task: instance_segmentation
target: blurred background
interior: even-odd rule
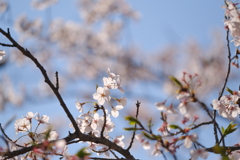
[[[128,0],[30,0],[21,1],[7,0],[0,0],[0,27],[5,30],[9,28],[13,38],[32,53],[41,63],[45,68],[51,80],[55,83],[55,72],[59,71],[60,92],[74,117],[80,114],[74,105],[77,100],[84,102],[94,101],[92,97],[97,85],[103,86],[102,78],[107,76],[107,68],[121,77],[125,94],[115,91],[110,94],[114,97],[127,97],[128,102],[124,109],[120,111],[120,116],[114,120],[115,128],[111,134],[112,138],[120,134],[125,135],[124,141],[127,147],[132,133],[122,130],[130,125],[124,120],[124,116],[135,114],[137,100],[141,101],[140,114],[140,120],[147,123],[148,118],[153,118],[155,134],[162,123],[160,119],[160,112],[153,103],[166,101],[169,106],[172,102],[176,110],[179,102],[176,98],[176,88],[169,79],[169,74],[181,79],[183,71],[192,74],[197,73],[202,82],[202,86],[198,88],[196,94],[198,98],[206,103],[210,110],[212,110],[210,104],[213,99],[217,99],[225,78],[227,69],[227,51],[226,30],[223,24],[224,16],[223,1],[211,1],[203,0],[193,1],[189,0],[181,1],[168,1],[154,0],[150,1]],[[29,111],[50,116],[50,121],[58,132],[61,138],[67,136],[68,131],[73,131],[69,126],[70,122],[49,87],[45,82],[38,68],[27,58],[22,55],[17,49],[0,46],[0,50],[4,50],[7,54],[0,62],[0,124],[5,125],[11,121],[5,128],[6,133],[13,139],[17,139],[21,134],[16,135],[14,129],[14,121],[23,116]],[[213,147],[214,139],[212,126],[206,126],[191,132],[199,134],[199,142],[206,147]],[[151,150],[144,151],[137,140],[132,149],[132,154],[139,159],[148,159],[151,155]],[[228,85],[232,90],[239,90],[239,70],[233,67]],[[200,107],[193,104],[192,114],[200,117],[199,122],[208,121],[206,114]],[[239,142],[239,132],[227,138],[227,145],[233,145]],[[176,153],[180,159],[190,159],[189,150],[182,147],[181,152]],[[69,147],[69,152],[73,154],[86,144],[74,144]],[[183,115],[169,116],[169,120],[173,123],[181,122]],[[222,126],[226,127],[230,121],[218,118]],[[0,34],[0,43],[10,43],[4,36]],[[89,104],[83,107],[87,112],[93,104]],[[219,157],[211,154],[208,159],[214,158],[219,159]],[[236,50],[231,42],[232,54]],[[163,157],[156,157],[152,156],[151,159],[162,159]],[[0,141],[0,147],[4,143]]]

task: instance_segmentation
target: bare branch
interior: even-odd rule
[[[76,122],[73,117],[65,103],[60,94],[53,84],[50,80],[47,74],[47,72],[44,68],[39,62],[31,53],[31,52],[26,49],[25,49],[21,46],[11,37],[9,29],[8,28],[8,32],[6,32],[0,28],[0,33],[2,33],[8,40],[12,42],[12,43],[18,50],[22,52],[22,54],[29,58],[34,62],[41,72],[45,80],[45,81],[49,86],[52,90],[56,96],[60,104],[64,110],[70,120],[73,125],[74,129],[80,134],[81,134],[81,132],[78,127]]]
[[[133,131],[133,135],[132,136],[131,141],[127,149],[127,150],[131,150],[129,149],[131,148],[134,141],[135,133],[136,135],[136,131],[137,130]],[[136,106],[137,108],[136,112],[136,116],[134,117],[138,118],[139,110],[141,102],[137,101]],[[136,128],[137,124],[136,126],[136,123],[134,127]]]
[[[103,109],[104,117],[104,122],[101,132],[101,137],[103,137],[104,132],[106,125],[106,112],[103,105],[101,107],[102,111]]]
[[[56,89],[59,90],[59,80],[58,73],[57,70],[55,74],[56,76]]]

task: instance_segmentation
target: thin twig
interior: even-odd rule
[[[15,47],[17,46],[9,44],[1,43],[0,44],[1,46],[6,47]]]
[[[103,110],[104,116],[104,122],[101,132],[101,137],[105,136],[104,135],[103,136],[106,125],[106,112],[104,106],[102,104],[101,109]]]
[[[20,145],[18,145],[18,144],[13,142],[13,140],[8,137],[1,125],[1,122],[0,124],[0,128],[3,134],[10,142],[15,144],[15,145],[19,147],[24,147]]]
[[[119,158],[111,149],[110,152],[114,155],[116,159],[120,159]]]
[[[227,33],[226,38],[227,42],[228,54],[228,67],[227,74],[225,79],[224,84],[218,98],[218,100],[220,100],[222,96],[225,89],[226,85],[228,81],[229,76],[231,71],[231,53],[230,48],[229,33],[229,29],[227,29]],[[222,139],[223,147],[225,147],[225,145],[224,136]],[[214,127],[216,127],[216,123],[213,124],[215,124]],[[215,121],[215,116],[214,119]],[[220,142],[216,143],[217,144]]]
[[[73,126],[77,133],[80,135],[82,134],[77,124],[69,110],[67,106],[62,98],[62,97],[58,91],[50,80],[47,74],[47,72],[44,68],[39,62],[31,53],[31,52],[26,49],[25,49],[21,46],[11,37],[10,32],[8,27],[7,31],[8,32],[6,32],[0,28],[0,33],[2,33],[17,49],[22,52],[22,54],[29,58],[34,62],[41,72],[45,80],[45,81],[49,86],[52,90],[56,96],[60,104],[67,115]]]
[[[136,130],[134,130],[133,133],[130,144],[129,145],[127,149],[127,150],[131,150],[129,149],[131,148],[134,141],[135,133],[136,135]],[[141,102],[137,101],[136,106],[137,108],[136,113],[136,117],[135,115],[136,119],[138,118],[139,110]],[[136,128],[137,125],[135,124],[134,128]]]
[[[56,76],[56,89],[59,90],[59,80],[58,73],[57,70],[55,74]]]
[[[129,151],[124,149],[116,144],[112,142],[104,137],[95,137],[91,135],[82,134],[78,127],[78,126],[72,115],[69,110],[62,98],[62,97],[58,91],[50,80],[45,69],[44,68],[34,56],[26,49],[25,49],[21,46],[11,37],[9,29],[8,30],[7,32],[6,32],[0,28],[0,33],[2,33],[18,50],[22,52],[22,54],[29,58],[34,62],[41,72],[46,82],[52,90],[56,96],[60,104],[61,105],[72,124],[75,130],[75,132],[73,133],[69,133],[69,135],[63,139],[67,142],[73,141],[74,139],[78,138],[83,142],[92,142],[105,145],[121,154],[127,159],[129,159],[134,160],[135,158],[131,155]],[[8,159],[28,152],[33,150],[34,146],[28,146],[30,147],[25,147],[21,149],[10,152],[0,152],[1,155],[3,155],[4,159]],[[48,143],[53,143],[56,141],[51,141]],[[39,144],[37,145],[41,145],[43,144]]]

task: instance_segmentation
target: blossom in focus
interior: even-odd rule
[[[218,110],[218,112],[222,117],[230,119],[232,118],[236,118],[239,113],[240,115],[240,109],[238,103],[238,101],[240,97],[239,95],[226,95],[220,98],[222,99],[219,100],[215,99],[212,101],[213,109]]]
[[[39,123],[46,124],[50,123],[49,122],[49,116],[45,115],[40,116],[38,112],[37,115],[35,118],[38,122],[39,120]]]
[[[240,44],[239,42],[240,34],[240,18],[239,20],[240,13],[238,7],[236,6],[237,4],[238,3],[234,4],[234,3],[230,1],[226,1],[226,5],[221,8],[223,8],[227,11],[225,11],[225,16],[227,17],[229,17],[224,20],[224,25],[227,26],[227,27],[230,31],[231,36],[235,39],[231,40],[234,41],[234,44],[237,48]]]
[[[111,79],[110,82],[111,82],[111,86],[115,88],[111,88],[114,89],[118,88],[122,94],[123,92],[124,94],[124,90],[121,86],[121,82],[120,75],[116,75],[115,73],[110,72],[110,71],[109,67],[107,71],[109,77],[107,78]]]
[[[31,122],[31,120],[37,113],[34,114],[33,112],[29,112],[25,115],[27,116],[22,116],[27,119]]]
[[[75,103],[75,105],[79,112],[83,112],[83,105],[82,107],[83,103],[80,103],[79,101]]]
[[[5,51],[1,50],[0,51],[0,61],[3,57],[4,55],[5,57]]]
[[[15,122],[15,126],[16,134],[19,132],[28,132],[30,130],[31,126],[29,120],[27,118],[23,118],[21,119],[17,119]]]
[[[123,108],[127,103],[127,98],[124,97],[120,99],[115,99],[117,100],[119,104],[115,107],[112,107],[112,111],[111,112],[112,116],[116,118],[117,116],[118,118],[119,112],[118,111],[122,109],[123,109]]]
[[[97,92],[93,94],[93,98],[96,100],[98,100],[99,105],[103,105],[105,102],[106,101],[110,101],[111,97],[110,98],[110,93],[109,89],[101,87],[98,87],[97,90]]]

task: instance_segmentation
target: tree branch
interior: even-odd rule
[[[81,131],[79,129],[77,124],[65,103],[57,89],[50,80],[45,69],[44,68],[39,62],[31,53],[31,52],[26,49],[25,49],[21,46],[11,37],[9,29],[8,28],[8,32],[6,32],[0,28],[0,33],[2,33],[18,50],[22,52],[22,54],[29,58],[34,62],[41,72],[45,80],[45,81],[49,86],[52,90],[56,96],[60,104],[70,120],[73,125],[74,129],[80,134],[81,134]]]

